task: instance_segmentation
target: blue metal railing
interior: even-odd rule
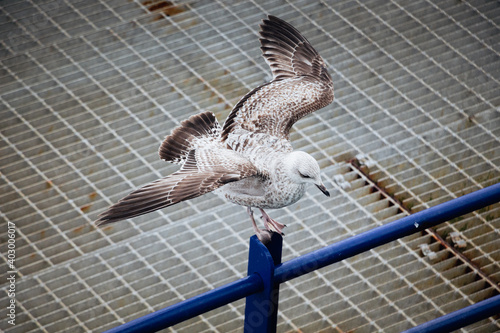
[[[254,236],[250,240],[249,263],[248,273],[246,277],[158,311],[144,316],[110,330],[107,332],[154,332],[176,324],[224,305],[246,297],[245,320],[245,332],[274,332],[276,329],[279,289],[280,284],[318,269],[411,234],[418,232],[500,201],[500,184],[496,184],[405,217],[401,219],[373,229],[283,263],[281,263],[281,236],[275,234],[268,249]],[[446,332],[448,327],[455,329],[466,326],[500,312],[500,296],[496,296],[411,329],[407,332]]]
[[[473,323],[487,318],[500,313],[500,295],[497,295],[490,298],[456,311],[430,321],[403,332],[404,333],[441,333],[453,331]]]

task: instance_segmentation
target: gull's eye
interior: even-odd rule
[[[312,178],[310,176],[302,174],[299,170],[299,175],[303,178]]]

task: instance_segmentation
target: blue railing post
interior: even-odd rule
[[[244,328],[244,332],[249,333],[256,332],[261,333],[272,332],[276,332],[279,291],[279,284],[274,283],[274,266],[281,263],[282,249],[282,236],[274,232],[270,242],[265,246],[255,235],[250,238],[250,244],[247,276],[254,274],[259,275],[263,282],[264,286],[264,291],[248,296],[246,300]]]

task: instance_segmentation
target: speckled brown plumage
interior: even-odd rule
[[[220,196],[234,203],[248,207],[254,230],[262,241],[268,241],[271,232],[281,232],[284,226],[268,216],[263,209],[286,207],[303,197],[306,183],[315,184],[324,194],[329,195],[321,180],[318,163],[307,153],[294,151],[289,141],[289,131],[295,122],[306,115],[333,102],[333,85],[322,58],[306,39],[291,25],[271,15],[261,25],[261,49],[273,75],[273,80],[256,88],[243,97],[235,106],[227,118],[222,129],[213,114],[205,111],[184,121],[167,136],[159,148],[159,155],[162,160],[182,165],[180,170],[166,177],[153,182],[131,193],[109,208],[98,217],[97,224],[104,224],[148,213],[213,191]],[[265,229],[257,229],[251,207],[260,208]]]
[[[257,169],[247,160],[239,156],[236,152],[227,149],[220,139],[220,127],[213,113],[205,112],[194,116],[186,120],[165,139],[159,149],[159,155],[164,160],[181,164],[180,170],[166,177],[150,183],[139,189],[134,191],[109,208],[100,215],[96,223],[105,224],[145,214],[177,203],[186,200],[191,199],[212,191],[228,183],[237,181],[257,174]]]
[[[239,128],[254,132],[267,134],[288,139],[289,130],[297,120],[331,103],[334,97],[332,81],[322,58],[306,39],[291,25],[273,16],[269,16],[268,20],[263,20],[260,33],[261,50],[273,73],[273,80],[256,88],[243,97],[234,107],[223,126],[223,139],[227,139],[230,133]]]

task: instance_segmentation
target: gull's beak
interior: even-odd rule
[[[326,188],[323,184],[317,185],[319,184],[315,184],[320,191],[324,193],[327,197],[330,197],[330,193],[329,193]]]

